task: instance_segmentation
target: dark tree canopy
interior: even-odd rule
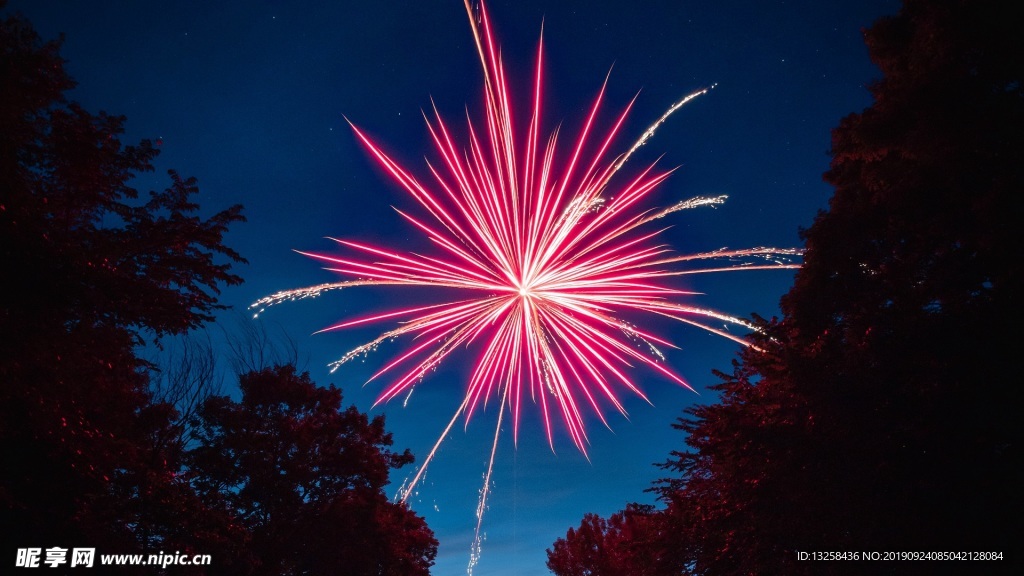
[[[870,87],[874,103],[861,113],[850,115],[833,131],[832,164],[824,179],[836,188],[828,207],[803,234],[807,255],[792,289],[782,300],[783,318],[769,322],[718,387],[722,397],[717,403],[692,409],[676,426],[687,434],[687,449],[673,453],[665,467],[672,475],[656,487],[666,506],[660,513],[663,574],[794,574],[935,573],[937,563],[886,564],[797,562],[796,551],[933,550],[1002,551],[1005,561],[987,566],[988,573],[1006,569],[1020,548],[1021,429],[1015,403],[1022,310],[1022,260],[1017,253],[1017,230],[1024,214],[1024,52],[1019,46],[1024,17],[1007,2],[956,0],[906,0],[898,15],[881,19],[864,33],[869,52],[884,77]]]
[[[187,332],[214,318],[220,287],[241,282],[231,267],[245,260],[222,242],[230,224],[243,220],[239,205],[205,218],[199,215],[196,180],[170,172],[170,186],[143,199],[131,185],[138,175],[151,170],[157,151],[148,140],[133,146],[120,143],[125,118],[88,112],[63,96],[75,84],[64,71],[58,42],[42,42],[27,21],[16,16],[0,19],[0,303],[0,531],[0,548],[10,555],[18,548],[95,547],[97,554],[210,554],[213,567],[175,567],[180,574],[283,575],[343,574],[385,576],[428,575],[438,544],[422,519],[383,495],[390,470],[413,461],[410,453],[392,453],[382,417],[371,420],[354,408],[342,409],[339,389],[319,388],[289,365],[255,370],[241,376],[241,402],[209,394],[215,359],[190,351],[155,380],[156,366],[139,356],[140,345]],[[256,351],[264,342],[252,342],[234,351]],[[140,567],[140,574],[154,574],[152,567]]]
[[[1021,312],[1021,260],[1015,253],[1014,223],[1024,216],[1024,53],[1017,45],[1024,20],[1004,3],[908,0],[898,15],[880,20],[864,34],[871,55],[885,76],[871,87],[874,105],[844,119],[833,133],[832,164],[824,178],[836,188],[829,206],[806,232],[806,263],[782,303],[784,317],[757,342],[767,352],[747,351],[734,373],[725,379],[722,403],[697,409],[682,425],[695,452],[677,455],[671,464],[682,476],[663,490],[678,524],[694,526],[693,557],[700,574],[756,573],[758,567],[785,565],[784,572],[820,572],[821,567],[795,563],[795,550],[928,549],[1012,550],[1019,520],[1011,516],[1020,480],[1020,434],[1011,399]]]
[[[659,573],[661,553],[657,547],[662,537],[660,533],[660,516],[656,515],[652,506],[632,504],[623,511],[614,514],[607,520],[595,514],[586,514],[578,528],[569,528],[565,538],[559,538],[547,552],[548,557],[547,566],[556,576],[652,576]]]
[[[199,445],[188,453],[189,478],[202,500],[227,513],[247,531],[246,539],[227,561],[233,566],[231,573],[283,575],[349,574],[353,576],[428,575],[438,543],[424,521],[403,504],[390,503],[383,492],[390,470],[412,462],[409,452],[392,453],[390,433],[385,432],[383,416],[370,419],[354,407],[342,409],[342,392],[333,386],[318,389],[306,374],[297,374],[293,366],[278,366],[243,375],[240,382],[242,397],[238,403],[227,397],[211,397],[199,411],[196,434]]]
[[[158,151],[148,139],[135,146],[120,143],[125,118],[101,113],[93,115],[62,96],[75,83],[64,73],[57,42],[42,43],[25,21],[13,16],[2,21],[0,84],[0,235],[5,276],[1,303],[5,333],[68,331],[76,328],[113,327],[130,330],[135,337],[142,329],[159,335],[182,332],[212,318],[220,285],[241,283],[241,278],[231,273],[231,263],[245,261],[221,241],[230,224],[244,219],[237,205],[204,220],[197,215],[198,207],[191,198],[199,191],[195,180],[170,173],[170,186],[162,192],[151,192],[144,202],[131,184],[136,175],[150,171]]]
[[[159,503],[188,497],[174,481],[178,451],[164,439],[173,437],[171,407],[151,402],[147,366],[135,353],[142,338],[183,332],[211,318],[220,286],[240,283],[230,266],[244,260],[221,242],[229,225],[242,219],[239,205],[204,219],[192,199],[197,190],[195,181],[171,173],[169,188],[141,199],[131,183],[138,174],[151,170],[156,151],[148,140],[131,147],[120,142],[125,118],[91,113],[63,97],[75,84],[65,73],[57,42],[43,42],[24,18],[4,15],[0,21],[0,271],[0,336],[0,448],[4,461],[0,475],[0,529],[5,551],[12,546],[97,545],[128,552],[171,541],[177,519],[158,530],[153,523]]]

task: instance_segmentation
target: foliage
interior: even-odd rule
[[[1020,21],[993,3],[907,1],[899,15],[879,21],[865,35],[872,57],[885,76],[871,87],[875,102],[867,111],[847,117],[833,133],[833,164],[825,177],[836,189],[829,207],[804,234],[807,249],[804,266],[782,304],[784,315],[758,342],[766,352],[748,351],[722,386],[722,403],[697,409],[681,424],[695,453],[677,454],[669,467],[684,474],[663,490],[673,512],[706,534],[694,553],[699,573],[749,573],[773,564],[790,573],[812,569],[794,562],[796,550],[921,549],[1009,549],[1007,504],[1017,499],[1020,435],[1011,412],[1009,381],[1014,380],[1010,335],[1020,316],[1020,263],[1013,255],[1012,222],[1020,217],[1024,174],[1017,159],[1024,157],[1024,98],[1021,53],[1011,48]]]
[[[242,399],[236,402],[225,396],[211,396],[200,410],[196,431],[197,446],[188,453],[189,479],[202,499],[225,511],[247,531],[248,538],[228,562],[238,567],[249,562],[254,574],[335,574],[342,566],[346,575],[428,575],[438,544],[422,519],[402,504],[389,503],[383,492],[390,470],[412,462],[411,454],[390,452],[391,436],[385,432],[383,417],[369,418],[354,407],[341,409],[342,394],[336,387],[318,388],[306,374],[297,374],[293,366],[275,366],[241,376]]]
[[[290,366],[263,368],[241,375],[242,403],[218,396],[213,348],[187,340],[174,365],[158,367],[139,356],[142,347],[199,327],[225,306],[216,301],[221,287],[242,282],[231,267],[245,260],[222,242],[230,224],[243,220],[239,205],[204,218],[199,215],[196,180],[170,172],[170,187],[141,199],[132,185],[138,175],[151,170],[157,151],[148,140],[134,146],[121,144],[125,118],[91,113],[63,96],[75,84],[65,73],[57,42],[42,42],[25,19],[16,16],[0,19],[0,266],[4,271],[0,290],[0,455],[0,547],[8,552],[25,547],[95,547],[99,554],[166,553],[211,554],[213,568],[177,567],[182,574],[427,574],[438,545],[422,519],[383,497],[390,469],[412,462],[409,453],[393,453],[381,417],[371,421],[352,407],[343,411],[337,388],[320,389]],[[233,349],[242,366],[261,360],[266,341],[252,341]]]
[[[1024,216],[1024,84],[1024,55],[1016,45],[1024,20],[1004,3],[907,0],[898,15],[881,19],[864,34],[871,56],[885,76],[871,86],[873,106],[844,119],[833,133],[832,164],[824,179],[836,188],[828,207],[805,232],[806,260],[791,291],[782,300],[783,318],[767,323],[719,386],[720,402],[691,409],[675,426],[686,433],[688,449],[673,453],[664,468],[672,474],[656,487],[666,506],[661,513],[665,574],[864,573],[863,562],[798,562],[796,551],[931,550],[1014,550],[1021,477],[1021,436],[1011,395],[1021,313],[1021,260],[1016,254],[1015,224]],[[902,564],[899,573],[933,572],[933,563]]]
[[[660,553],[656,547],[661,539],[659,517],[655,514],[652,506],[631,504],[623,511],[613,514],[607,521],[596,514],[586,514],[578,529],[569,528],[565,538],[559,538],[547,552],[548,557],[547,566],[556,576],[650,576],[658,573]]]
[[[0,269],[4,270],[0,298],[0,446],[5,459],[0,484],[4,544],[44,545],[97,543],[119,551],[139,550],[171,537],[171,531],[149,529],[155,500],[185,498],[174,484],[176,449],[162,439],[173,437],[171,408],[151,402],[145,364],[134,352],[144,338],[183,332],[211,318],[220,286],[240,283],[230,266],[245,260],[221,242],[229,225],[242,219],[239,205],[204,219],[197,215],[195,180],[170,173],[170,187],[143,200],[130,185],[136,176],[151,169],[157,151],[148,140],[131,147],[121,143],[125,118],[91,113],[63,96],[74,84],[63,69],[59,41],[43,43],[26,20],[12,15],[0,20]]]

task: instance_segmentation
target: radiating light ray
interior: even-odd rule
[[[509,388],[505,387],[502,393],[500,406],[487,469],[485,473],[476,511],[477,522],[475,527],[473,543],[471,545],[470,559],[467,568],[467,573],[471,575],[474,568],[479,562],[482,551],[482,542],[481,531],[484,514],[487,509],[487,499],[489,495],[494,463],[496,457],[503,416]]]
[[[660,126],[675,112],[683,106],[698,97],[705,94],[716,87],[718,84],[714,84],[709,87],[690,94],[675,103],[656,121],[648,128],[620,160],[616,162],[614,170],[621,168],[632,155],[652,137]]]
[[[479,503],[469,573],[479,560],[482,524],[503,415],[508,409],[515,444],[525,399],[538,405],[548,443],[554,450],[554,431],[557,421],[585,457],[589,443],[584,419],[591,412],[607,427],[606,406],[626,415],[621,390],[648,400],[631,375],[640,368],[690,389],[686,381],[669,368],[659,347],[675,347],[670,341],[630,322],[647,317],[667,318],[749,346],[743,337],[725,328],[756,329],[749,321],[690,303],[697,294],[671,285],[682,275],[796,268],[800,249],[761,247],[678,254],[659,241],[665,229],[659,221],[681,211],[723,204],[727,196],[697,196],[660,209],[645,206],[645,200],[674,171],[656,169],[656,161],[619,184],[620,170],[674,112],[715,86],[695,91],[671,105],[625,152],[609,158],[636,97],[603,128],[601,114],[609,77],[605,78],[566,153],[559,145],[562,132],[557,128],[544,140],[540,123],[542,103],[543,33],[537,49],[531,110],[521,139],[511,103],[510,89],[485,5],[464,2],[484,76],[483,121],[471,119],[468,109],[462,133],[445,121],[434,102],[423,114],[436,155],[421,178],[410,172],[346,118],[358,141],[419,209],[394,209],[428,240],[421,253],[332,238],[342,255],[302,252],[348,280],[279,292],[253,303],[258,312],[281,302],[314,297],[328,291],[365,286],[424,287],[446,290],[454,295],[446,302],[375,313],[338,322],[322,331],[389,322],[395,325],[330,364],[332,371],[394,339],[412,341],[369,378],[390,378],[378,397],[377,404],[405,395],[460,348],[469,348],[476,359],[457,410],[411,480],[403,484],[398,496],[405,503],[417,486],[456,421],[469,419],[492,398],[500,398],[494,440]]]

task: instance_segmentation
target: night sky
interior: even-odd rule
[[[367,157],[342,118],[346,115],[416,174],[427,176],[423,156],[433,156],[420,110],[434,100],[447,120],[460,122],[466,109],[479,116],[482,74],[461,0],[369,2],[173,2],[12,0],[7,10],[23,12],[47,40],[64,32],[67,69],[80,85],[71,95],[88,109],[128,116],[126,143],[149,137],[162,143],[156,172],[138,178],[141,191],[168,186],[167,168],[199,178],[199,202],[207,214],[242,202],[248,221],[232,230],[225,241],[250,261],[237,269],[247,282],[224,292],[222,302],[235,308],[220,317],[225,327],[247,320],[249,303],[274,291],[336,280],[315,262],[291,250],[332,251],[329,235],[412,249],[423,241],[391,210],[415,205]],[[543,20],[546,52],[546,126],[573,133],[610,68],[605,123],[640,89],[641,93],[617,146],[623,150],[676,99],[716,82],[717,88],[676,113],[625,170],[638,170],[664,153],[660,167],[681,167],[655,194],[658,207],[697,195],[728,194],[726,205],[674,214],[664,239],[680,252],[700,252],[722,247],[799,246],[798,228],[808,226],[832,193],[819,176],[828,167],[830,131],[843,116],[869,105],[866,84],[879,75],[868,60],[859,30],[899,8],[896,1],[639,1],[632,2],[530,1],[488,3],[516,98],[527,103],[535,48]],[[499,448],[479,575],[546,574],[544,550],[589,511],[607,516],[631,501],[654,502],[644,491],[661,472],[652,465],[683,446],[683,435],[669,427],[687,406],[714,401],[712,369],[728,370],[738,346],[726,340],[672,323],[648,326],[682,348],[669,354],[670,364],[702,393],[695,394],[643,371],[634,374],[655,406],[624,394],[630,419],[610,414],[611,431],[590,417],[589,462],[560,430],[552,454],[535,413],[525,415],[517,449],[508,429]],[[369,412],[380,385],[361,386],[371,372],[401,347],[396,344],[330,375],[325,365],[384,328],[310,335],[336,320],[418,297],[406,291],[357,289],[269,309],[261,318],[270,332],[292,338],[315,382],[342,386],[348,401]],[[412,502],[441,542],[434,574],[464,573],[475,523],[474,513],[496,421],[495,404],[450,435]],[[416,390],[405,409],[398,403],[371,410],[385,414],[397,448],[409,448],[422,460],[460,402],[469,356],[444,365]],[[687,287],[705,293],[695,303],[740,315],[772,316],[793,278],[789,270],[689,277]],[[392,476],[396,485],[414,471],[409,467]]]

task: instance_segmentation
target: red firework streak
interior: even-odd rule
[[[443,304],[408,308],[342,322],[324,330],[336,330],[385,320],[398,325],[332,363],[333,368],[373,350],[382,342],[407,335],[414,343],[370,378],[396,373],[376,402],[385,402],[408,392],[457,348],[466,346],[479,352],[462,403],[412,481],[401,492],[404,501],[425,472],[443,438],[462,414],[468,420],[483,399],[500,398],[498,422],[480,505],[472,566],[479,551],[479,532],[502,416],[508,408],[516,438],[525,397],[540,408],[549,442],[553,444],[553,413],[558,415],[576,446],[586,455],[585,409],[587,405],[607,425],[601,404],[608,403],[625,413],[616,391],[622,388],[647,399],[627,372],[640,364],[690,389],[689,384],[667,367],[657,347],[673,344],[622,319],[624,314],[665,316],[748,345],[743,339],[707,324],[723,322],[754,329],[743,319],[684,303],[688,293],[666,283],[673,276],[726,271],[794,268],[798,250],[765,247],[678,255],[656,239],[664,229],[651,223],[676,211],[724,202],[725,196],[693,198],[659,210],[644,208],[644,200],[672,171],[657,171],[653,165],[612,188],[608,185],[630,157],[676,109],[709,89],[699,90],[676,103],[625,152],[609,159],[609,150],[628,114],[632,101],[603,134],[595,135],[595,123],[605,90],[602,86],[565,161],[556,161],[557,132],[541,137],[543,39],[538,45],[531,114],[524,138],[517,136],[506,78],[485,5],[474,7],[465,2],[484,74],[484,128],[467,120],[465,141],[459,143],[436,109],[426,119],[439,161],[428,164],[429,178],[422,181],[392,159],[353,124],[352,129],[372,156],[426,213],[422,218],[395,210],[432,242],[436,252],[429,256],[345,240],[334,240],[354,255],[345,257],[306,253],[351,280],[281,292],[254,303],[258,309],[287,300],[315,296],[327,290],[367,285],[449,287],[459,298]]]

